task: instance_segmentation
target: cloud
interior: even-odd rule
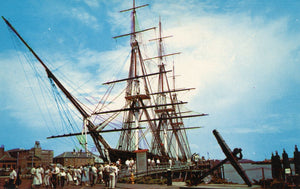
[[[87,26],[96,30],[99,30],[100,28],[99,22],[98,22],[97,18],[93,16],[87,12],[82,9],[73,8],[69,11],[66,11],[67,14],[74,18],[78,20]]]
[[[84,1],[88,6],[92,8],[96,8],[99,7],[99,1],[95,0],[84,0]]]
[[[280,128],[276,127],[278,126],[264,125],[259,125],[259,127],[253,127],[249,128],[249,127],[244,128],[242,127],[238,128],[236,127],[231,129],[230,132],[230,133],[245,134],[255,133],[260,134],[274,133],[278,133],[280,132]]]
[[[272,113],[268,108],[273,102],[284,97],[289,91],[289,83],[291,79],[295,82],[299,82],[299,78],[295,72],[296,64],[293,57],[299,57],[296,52],[299,46],[295,39],[299,39],[299,35],[290,35],[289,27],[290,17],[284,15],[271,19],[261,14],[254,15],[249,12],[245,12],[237,9],[216,14],[213,12],[219,7],[205,3],[191,5],[187,3],[179,7],[177,3],[161,2],[151,4],[151,16],[157,12],[161,15],[163,24],[163,31],[165,35],[173,35],[174,37],[166,40],[166,53],[182,51],[181,56],[172,57],[167,66],[171,66],[174,58],[176,75],[180,75],[176,81],[178,87],[194,87],[198,88],[190,93],[181,95],[184,100],[192,100],[191,109],[210,114],[206,127],[227,127],[231,128],[243,125],[246,129],[233,129],[232,132],[256,132],[262,127],[266,127],[268,121],[262,117]],[[144,17],[140,24],[154,23],[155,15],[151,17]],[[278,125],[274,125],[266,128],[266,132],[279,132]],[[129,17],[117,19],[120,13],[114,15],[115,22],[126,23],[122,20]],[[147,7],[137,13],[142,16],[144,11],[149,13]],[[262,120],[259,124],[252,126],[256,119]],[[166,11],[164,3],[168,4],[168,11]],[[222,126],[224,121],[230,124]]]
[[[201,111],[208,111],[208,113],[213,113],[220,112],[224,113],[223,119],[230,114],[239,114],[242,118],[254,117],[258,114],[266,111],[267,104],[282,97],[288,89],[284,86],[288,78],[297,76],[290,74],[297,74],[292,70],[294,67],[291,62],[290,55],[299,47],[294,38],[300,38],[297,36],[289,36],[287,29],[288,20],[284,17],[276,20],[269,21],[262,18],[252,18],[246,14],[242,15],[231,15],[224,15],[193,17],[185,18],[185,24],[171,28],[166,32],[174,34],[174,39],[170,44],[173,48],[182,50],[183,52],[176,64],[176,70],[177,74],[182,75],[183,83],[179,79],[177,83],[182,86],[189,84],[197,88],[197,93],[193,93],[193,108],[201,107]],[[193,20],[193,22],[188,22],[188,20]],[[231,115],[230,118],[235,117]]]
[[[281,109],[275,102],[285,102],[290,93],[297,94],[295,86],[299,85],[299,75],[296,71],[299,58],[299,47],[298,43],[300,36],[290,31],[291,16],[285,15],[270,18],[262,14],[255,14],[241,10],[236,10],[214,14],[214,6],[199,5],[189,6],[182,5],[180,9],[173,4],[168,5],[170,11],[159,11],[165,7],[162,2],[153,5],[153,10],[159,12],[162,18],[164,35],[171,35],[175,37],[165,40],[167,47],[167,53],[182,51],[182,55],[171,58],[170,66],[174,58],[176,75],[180,75],[176,80],[178,88],[183,87],[196,87],[196,90],[189,93],[180,94],[181,100],[191,100],[189,108],[198,112],[205,112],[210,116],[195,121],[188,124],[205,126],[196,137],[191,134],[189,138],[193,152],[200,149],[193,143],[210,143],[201,147],[200,152],[211,151],[215,144],[210,140],[214,140],[207,130],[220,129],[221,133],[240,136],[240,134],[271,134],[267,136],[281,133],[283,138],[297,122],[297,115],[279,111]],[[258,144],[253,141],[254,148],[259,149]],[[279,116],[274,120],[274,115]],[[200,134],[204,139],[199,139]],[[249,141],[239,141],[240,143]]]
[[[17,57],[19,52],[14,52],[5,52],[0,55],[1,63],[2,61],[1,68],[2,66],[0,77],[1,75],[1,87],[3,90],[2,95],[4,106],[0,107],[10,113],[12,117],[21,122],[22,124],[27,125],[27,123],[30,123],[30,127],[41,127],[41,121],[42,123],[44,118],[35,116],[40,112],[47,112],[47,107],[51,109],[49,101],[42,101],[46,104],[41,103],[39,107],[37,102],[42,99],[46,100],[40,90],[41,84],[37,81],[38,75],[34,75],[35,73],[30,70],[30,66],[25,64],[26,60],[21,56]],[[36,107],[31,110],[33,111],[28,111],[31,107]],[[44,105],[49,103],[49,106],[44,106]],[[26,74],[30,72],[33,74]],[[35,92],[39,91],[39,93],[33,93]]]

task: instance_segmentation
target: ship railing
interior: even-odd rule
[[[119,172],[119,176],[122,177],[130,177],[132,173],[137,176],[143,176],[162,173],[169,171],[167,170],[176,171],[182,171],[189,170],[190,168],[190,163],[176,163],[171,165],[168,163],[162,163],[158,165],[148,165],[146,170],[140,170],[142,171],[137,170],[135,166],[134,166],[131,168],[126,166],[122,168]]]

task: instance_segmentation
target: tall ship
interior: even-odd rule
[[[200,128],[196,126],[190,127],[185,126],[184,121],[187,118],[206,116],[207,114],[193,112],[183,108],[187,103],[180,100],[178,94],[182,92],[191,90],[194,88],[177,88],[175,82],[176,78],[175,73],[174,63],[168,62],[168,58],[179,55],[181,53],[165,53],[164,40],[172,36],[162,36],[162,25],[159,18],[158,29],[156,27],[141,29],[137,28],[137,11],[149,5],[136,5],[135,0],[133,0],[133,7],[119,12],[131,12],[131,32],[114,37],[116,39],[122,37],[130,38],[130,53],[128,73],[127,77],[114,80],[107,81],[103,84],[107,86],[107,90],[102,96],[98,104],[94,106],[92,111],[88,108],[73,95],[69,91],[22,37],[10,23],[9,21],[2,17],[8,26],[13,32],[24,44],[44,69],[49,79],[52,86],[57,88],[63,93],[79,114],[83,123],[82,132],[62,133],[47,138],[71,137],[86,136],[80,139],[80,143],[85,146],[85,150],[90,151],[87,147],[87,136],[91,138],[101,158],[105,161],[115,161],[119,158],[123,159],[127,159],[135,157],[135,151],[147,148],[148,158],[160,158],[162,161],[170,159],[181,161],[188,161],[192,155],[187,134],[187,129],[193,129]],[[145,32],[151,32],[151,30],[157,30],[159,35],[147,42],[152,43],[156,42],[157,48],[156,56],[150,58],[143,49],[144,42],[142,37]],[[116,146],[113,148],[102,134],[107,132],[119,132],[119,136]],[[116,92],[112,92],[118,84],[123,84],[124,88]],[[152,65],[151,69],[148,65]]]

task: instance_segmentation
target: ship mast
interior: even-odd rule
[[[147,31],[154,28],[139,30],[136,27],[136,9],[147,6],[148,5],[136,6],[134,0],[133,1],[133,8],[121,11],[119,12],[132,11],[131,23],[131,33],[113,37],[116,38],[130,35],[131,54],[128,78],[105,83],[110,84],[122,81],[127,81],[127,84],[125,98],[126,101],[124,109],[106,111],[110,113],[118,111],[124,111],[123,124],[122,128],[127,129],[131,128],[135,125],[139,129],[141,123],[147,123],[152,135],[151,145],[149,145],[150,153],[167,158],[172,158],[186,160],[191,156],[190,149],[185,131],[187,129],[199,128],[200,127],[185,128],[183,124],[183,118],[195,117],[200,116],[204,116],[207,114],[185,115],[181,114],[179,105],[182,104],[181,101],[177,101],[176,92],[190,90],[192,89],[170,89],[167,77],[167,73],[163,59],[165,57],[175,55],[181,53],[164,54],[163,39],[171,36],[162,37],[161,22],[159,22],[159,37],[152,40],[158,40],[158,56],[156,57],[144,59],[141,54],[138,36],[141,32]],[[133,151],[144,147],[139,145],[146,138],[140,129],[133,132],[130,130],[123,130],[120,136],[117,148],[120,150]],[[158,66],[160,70],[156,73],[150,74],[147,73],[144,61],[159,58]],[[148,78],[153,75],[158,75],[158,87],[157,92],[150,93],[150,83]],[[96,114],[101,114],[104,112],[96,112]]]
[[[166,63],[164,62],[164,58],[170,56],[180,54],[179,52],[170,54],[165,54],[164,49],[163,43],[163,39],[168,38],[173,36],[162,36],[162,26],[160,18],[159,20],[159,37],[149,41],[158,41],[158,56],[156,57],[145,59],[147,60],[158,59],[159,74],[158,81],[158,91],[156,94],[156,103],[157,107],[155,111],[157,118],[154,119],[158,121],[157,129],[160,133],[160,136],[164,142],[163,144],[168,157],[174,158],[177,160],[186,160],[190,158],[191,154],[189,145],[185,130],[188,129],[200,128],[198,127],[184,127],[183,118],[195,117],[200,116],[204,116],[208,114],[182,115],[180,104],[177,98],[177,92],[188,90],[190,90],[193,88],[179,89],[175,89],[174,63],[173,66],[173,89],[171,89],[169,83],[166,71]],[[172,104],[171,108],[165,105]],[[154,140],[152,145],[157,145]]]
[[[40,63],[44,68],[48,76],[48,78],[52,80],[65,95],[76,108],[83,118],[84,127],[88,129],[91,136],[95,144],[97,149],[100,153],[101,157],[109,159],[108,155],[104,153],[100,143],[104,146],[105,149],[109,149],[111,148],[109,144],[106,141],[99,133],[99,132],[95,131],[95,125],[89,120],[90,116],[79,103],[70,93],[62,84],[46,65],[35,52],[21,36],[11,24],[2,16],[2,18],[8,26],[17,36],[29,50]],[[87,147],[85,147],[86,149],[85,150],[87,151]]]
[[[136,25],[136,9],[144,7],[149,5],[135,6],[135,0],[133,0],[133,7],[119,12],[124,12],[131,11],[131,33],[114,37],[115,38],[131,35],[130,36],[131,54],[129,71],[127,80],[126,78],[121,81],[127,81],[127,85],[125,93],[125,109],[129,111],[124,112],[123,120],[123,124],[122,128],[126,129],[134,127],[140,128],[141,117],[145,117],[148,127],[151,131],[153,139],[156,143],[161,144],[162,142],[159,134],[156,129],[157,128],[156,123],[153,119],[151,113],[147,104],[151,104],[151,95],[149,87],[149,76],[154,74],[147,74],[146,66],[144,65],[144,61],[141,53],[140,46],[138,40],[138,35],[142,32],[150,30],[155,28],[155,27],[143,30],[137,30]],[[142,130],[137,130],[133,131],[129,130],[125,130],[121,132],[117,148],[120,150],[128,151],[132,151],[137,150],[141,148],[145,148],[145,146],[141,146],[142,141],[145,140],[143,135]],[[164,149],[161,145],[158,150],[158,154],[162,156],[167,156]],[[161,74],[159,73],[155,73],[154,75]],[[115,81],[115,82],[119,82],[121,80]],[[110,84],[114,82],[107,82]]]
[[[165,149],[169,156],[170,157],[174,157],[177,161],[179,158],[179,149],[180,147],[182,159],[186,160],[190,155],[190,151],[189,146],[182,146],[181,143],[185,144],[185,141],[181,141],[178,135],[182,132],[182,130],[178,130],[179,126],[178,121],[181,117],[177,115],[180,113],[180,109],[174,104],[178,102],[172,96],[177,94],[168,92],[171,91],[166,73],[164,73],[165,69],[165,64],[163,60],[164,54],[163,39],[172,36],[162,37],[162,28],[161,19],[159,19],[159,29],[158,48],[158,54],[159,60],[158,65],[160,73],[158,81],[158,92],[161,93],[157,95],[157,104],[167,104],[167,96],[170,101],[173,105],[172,108],[163,107],[156,109],[156,112],[160,120],[159,119],[158,129],[162,131],[161,136],[164,140],[164,145]],[[173,136],[175,136],[175,140],[171,140]],[[180,54],[178,53],[173,53],[172,55]],[[172,89],[175,90],[175,88]]]

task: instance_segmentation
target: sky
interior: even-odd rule
[[[211,132],[216,128],[231,149],[242,147],[244,158],[255,160],[270,159],[272,152],[278,151],[280,155],[284,148],[292,158],[295,145],[299,145],[300,125],[300,63],[300,2],[295,0],[247,0],[243,1],[235,0],[224,1],[220,0],[163,0],[136,0],[136,5],[150,4],[149,6],[139,9],[137,13],[139,27],[143,29],[158,26],[159,16],[162,20],[163,34],[174,36],[165,41],[167,53],[182,52],[171,60],[175,62],[176,81],[178,86],[193,87],[197,89],[182,95],[182,99],[190,101],[187,107],[196,112],[209,114],[209,116],[185,120],[188,126],[202,126],[201,129],[187,131],[192,152],[211,159],[224,159],[225,157]],[[126,60],[130,51],[129,38],[114,39],[112,37],[130,32],[130,13],[118,12],[132,7],[132,1],[116,0],[111,1],[97,0],[78,0],[70,1],[46,0],[42,1],[34,0],[21,1],[17,0],[2,1],[0,12],[19,32],[41,58],[76,97],[95,102],[106,89],[101,83],[126,75]],[[46,81],[43,71],[35,60],[9,30],[1,18],[0,27],[0,123],[0,145],[4,145],[6,150],[17,148],[31,149],[36,141],[40,141],[42,148],[54,150],[55,157],[65,151],[72,151],[77,144],[71,139],[46,139],[46,137],[66,132],[55,111],[56,107],[48,89],[37,78]],[[109,142],[116,142],[115,134],[106,135]],[[82,125],[78,118],[74,119],[80,130]],[[147,32],[149,36],[158,32]]]

